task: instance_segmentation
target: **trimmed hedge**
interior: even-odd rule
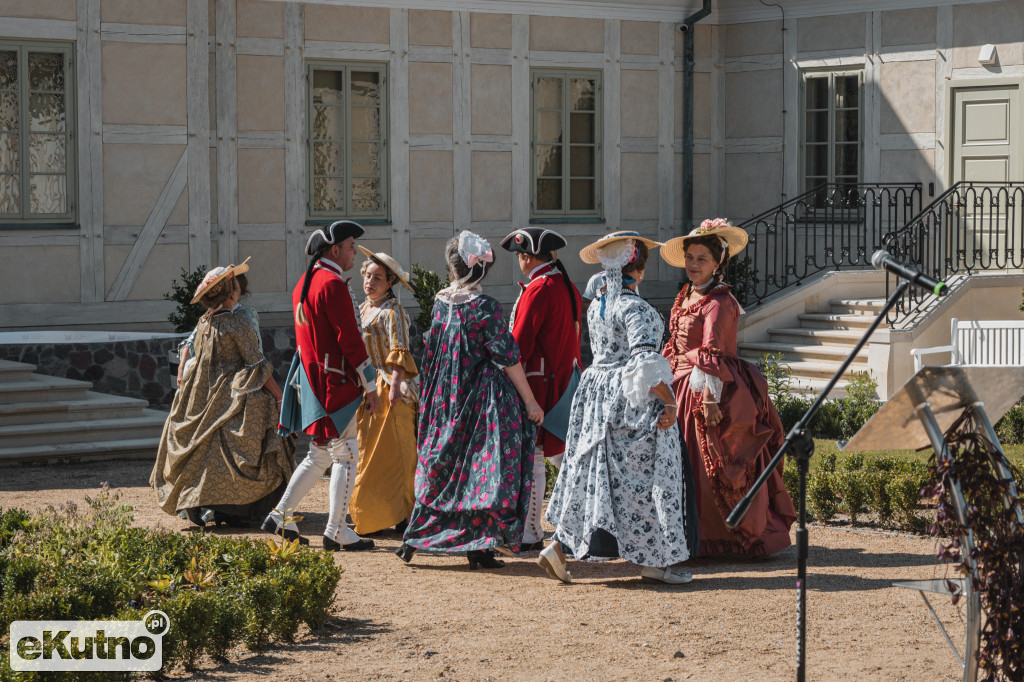
[[[191,670],[201,654],[220,659],[230,647],[242,644],[253,650],[264,649],[274,642],[291,640],[303,622],[313,630],[325,625],[341,573],[330,554],[275,540],[223,537],[201,533],[168,533],[130,526],[135,516],[131,506],[118,503],[118,495],[104,487],[83,511],[71,502],[30,515],[19,509],[0,510],[0,632],[7,634],[14,620],[137,620],[153,608],[167,613],[171,625],[163,640],[163,661],[165,671],[179,664]],[[44,678],[34,673],[11,672],[7,646],[0,653],[0,679],[36,680]],[[91,679],[88,674],[79,674],[79,679]],[[110,679],[109,672],[95,678]]]

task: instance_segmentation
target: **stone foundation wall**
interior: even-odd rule
[[[155,408],[169,408],[175,393],[167,354],[176,348],[178,342],[172,338],[103,343],[0,344],[0,359],[36,365],[38,374],[92,382],[94,391],[146,400]],[[275,367],[274,376],[282,385],[295,350],[294,328],[271,328],[261,330],[265,356]]]

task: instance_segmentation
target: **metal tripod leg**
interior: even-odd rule
[[[978,665],[977,656],[980,645],[981,615],[980,596],[973,587],[973,578],[976,574],[976,564],[971,558],[974,546],[974,531],[968,530],[961,538],[961,552],[970,570],[970,575],[964,578],[962,596],[966,603],[965,646],[963,657],[957,656],[963,667],[963,682],[973,682],[977,680]],[[921,400],[915,400],[915,409],[930,440],[940,462],[948,462],[951,456],[948,445],[928,402]],[[954,481],[952,489],[948,491],[959,523],[962,527],[969,528],[969,521],[966,502],[959,481]],[[940,621],[940,628],[950,645],[956,649]],[[938,623],[938,618],[927,599],[924,600]],[[924,597],[921,587],[909,585],[902,585],[919,590]]]

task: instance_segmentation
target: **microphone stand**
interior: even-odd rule
[[[806,526],[806,486],[810,460],[814,451],[814,443],[809,430],[809,425],[826,398],[879,325],[910,285],[909,281],[903,281],[892,293],[881,311],[816,399],[787,435],[781,447],[741,501],[735,507],[724,522],[730,528],[734,528],[741,522],[754,498],[787,453],[791,453],[797,463],[799,478],[799,505],[798,528],[796,532],[797,550],[797,682],[805,682],[806,674],[806,571],[808,555],[808,534]]]

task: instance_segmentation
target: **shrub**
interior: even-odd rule
[[[200,265],[191,272],[181,268],[181,279],[172,280],[170,291],[165,293],[163,299],[177,303],[175,310],[168,315],[168,321],[175,326],[175,332],[180,333],[190,332],[197,324],[204,311],[204,307],[198,303],[191,303],[194,293],[205,276],[206,272],[206,265]]]
[[[191,669],[201,654],[221,658],[228,649],[241,641],[253,649],[266,648],[271,642],[291,639],[303,622],[314,630],[325,623],[341,572],[330,555],[293,544],[284,548],[274,540],[258,542],[250,539],[160,532],[131,527],[133,509],[117,502],[117,495],[106,489],[82,511],[71,503],[49,508],[31,516],[11,509],[0,515],[0,631],[7,632],[13,620],[133,619],[154,608],[167,612],[172,624],[164,639],[164,668],[180,663]],[[0,651],[0,673],[10,668],[6,651]]]
[[[554,487],[558,475],[559,469],[554,466],[549,460],[545,460],[545,497],[550,495]],[[687,457],[685,450],[682,454],[683,457]]]
[[[867,502],[869,498],[869,492],[864,472],[859,469],[848,469],[833,474],[834,489],[839,498],[838,508],[850,518],[851,525],[856,525],[859,514],[867,511]]]
[[[419,336],[429,330],[431,323],[431,315],[436,294],[448,284],[442,278],[431,270],[418,264],[413,264],[410,282],[420,310],[419,314],[413,321]]]
[[[832,439],[850,439],[882,405],[877,399],[877,383],[868,373],[853,373],[849,378],[845,397],[838,399],[827,399],[820,407],[810,425],[810,429],[814,437]],[[789,367],[783,363],[781,354],[764,354],[757,363],[769,386],[769,394],[782,422],[784,430],[788,432],[800,419],[813,402],[812,398],[790,394],[791,379]]]
[[[995,426],[996,431],[999,439],[1002,444],[1024,444],[1024,401],[1012,407],[1008,411]]]

